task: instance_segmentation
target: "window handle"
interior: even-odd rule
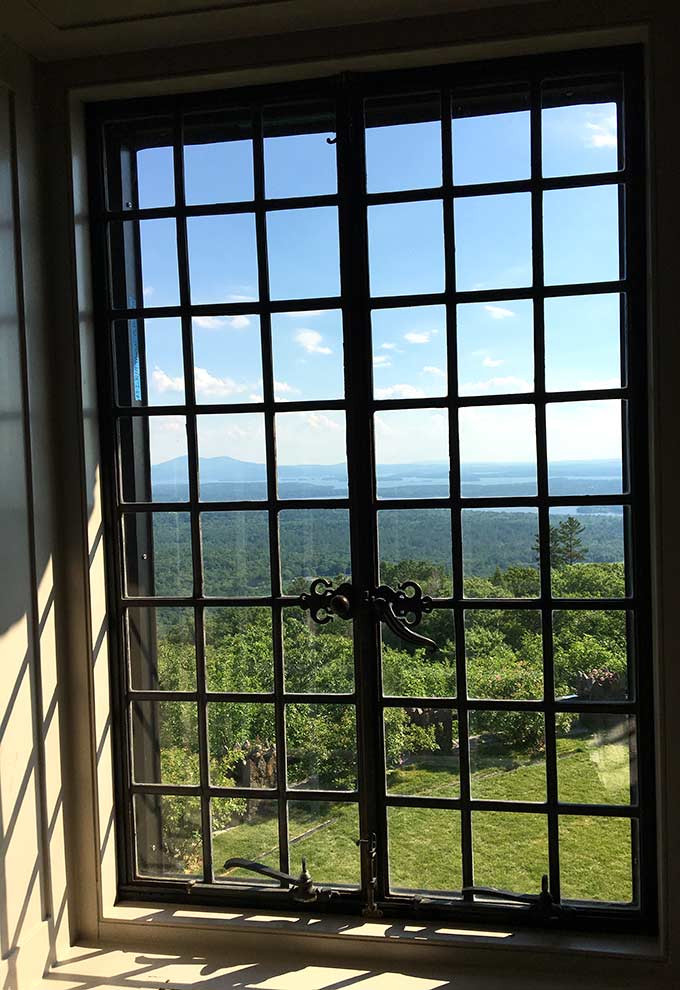
[[[264,864],[237,857],[228,860],[223,864],[223,869],[241,868],[280,881],[289,885],[293,899],[297,901],[310,903],[318,899],[320,892],[314,884],[311,876],[307,868],[306,860],[302,858],[302,867],[300,875],[296,877],[282,872]]]
[[[566,908],[554,899],[550,891],[548,876],[543,874],[541,884],[541,891],[537,894],[519,894],[496,888],[489,887],[467,886],[462,888],[462,894],[471,894],[493,899],[509,901],[515,903],[528,905],[530,911],[546,919],[563,916],[572,912],[570,908]]]
[[[408,642],[433,650],[437,650],[437,645],[433,640],[414,631],[413,627],[419,624],[423,615],[432,612],[432,600],[429,596],[423,595],[421,587],[413,580],[400,583],[396,591],[387,585],[380,585],[369,597],[369,601],[379,616],[398,637]]]
[[[335,616],[347,620],[353,618],[356,605],[356,596],[352,585],[348,581],[342,584],[335,590],[331,582],[323,578],[317,578],[311,583],[309,593],[302,594],[299,598],[299,602],[302,609],[310,612],[311,618],[319,624],[326,624]]]

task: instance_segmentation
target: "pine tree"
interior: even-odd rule
[[[551,524],[549,528],[551,567],[558,568],[586,560],[588,548],[583,546],[581,535],[585,531],[585,527],[573,516],[569,516],[566,520],[561,521],[557,526]],[[540,542],[537,534],[532,548],[537,562],[540,561]]]
[[[585,532],[585,526],[572,516],[568,516],[566,520],[560,521],[557,532],[561,556],[564,564],[572,564],[586,560],[587,548],[582,545],[581,534]]]

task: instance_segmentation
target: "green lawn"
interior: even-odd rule
[[[560,822],[562,896],[628,903],[632,899],[630,822],[625,819],[563,816]],[[390,808],[388,814],[392,887],[436,891],[460,890],[460,818],[455,810],[425,808]],[[496,812],[473,812],[473,848],[476,883],[524,892],[539,890],[541,875],[547,871],[547,832],[545,815]],[[291,870],[297,872],[305,855],[312,876],[319,881],[356,884],[359,880],[358,825],[356,805],[299,801],[290,804]],[[558,781],[560,800],[583,803],[625,804],[629,802],[628,746],[624,742],[606,743],[591,739],[559,739]],[[472,749],[473,773],[471,783],[473,797],[498,800],[545,800],[545,768],[543,759],[531,760],[519,754],[500,756],[489,746]],[[278,866],[275,802],[262,802],[252,820],[214,835],[214,860],[217,866],[235,855]],[[388,792],[395,794],[455,796],[458,792],[458,774],[455,759],[423,757],[402,768],[388,772]]]

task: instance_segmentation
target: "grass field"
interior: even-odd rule
[[[561,883],[563,897],[628,903],[632,900],[631,821],[622,818],[566,815],[560,818]],[[446,808],[389,808],[388,814],[391,887],[395,888],[453,892],[461,887],[459,813]],[[520,892],[539,890],[541,875],[548,871],[547,818],[539,813],[473,812],[473,853],[476,885],[501,887]],[[358,820],[356,804],[300,801],[290,802],[289,819],[291,871],[298,872],[304,855],[313,878],[320,882],[359,883]],[[585,739],[558,739],[558,783],[560,800],[588,804],[626,804],[630,802],[629,750],[626,742],[605,742],[596,735]],[[501,761],[490,746],[473,750],[472,796],[480,799],[545,801],[545,764],[542,758],[530,759],[517,754]],[[252,819],[213,836],[214,860],[218,867],[229,857],[240,856],[278,867],[276,804],[262,801]],[[433,760],[424,756],[388,774],[388,793],[405,795],[454,796],[458,793],[458,774],[455,758]],[[233,879],[254,875],[230,872]]]

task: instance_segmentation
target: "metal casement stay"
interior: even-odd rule
[[[653,753],[651,739],[651,672],[638,659],[647,655],[650,636],[646,435],[644,413],[644,185],[639,52],[634,49],[616,49],[398,72],[356,74],[302,84],[101,106],[90,113],[90,165],[92,173],[99,378],[106,519],[117,540],[106,543],[109,608],[117,617],[111,638],[120,886],[128,895],[179,898],[188,892],[209,902],[280,905],[285,890],[323,910],[338,910],[341,902],[374,917],[397,910],[435,916],[500,918],[530,915],[529,924],[649,929],[655,925]],[[555,716],[585,710],[576,698],[554,696],[553,613],[623,611],[629,635],[631,682],[626,700],[589,703],[587,712],[637,718],[637,798],[628,805],[577,805],[558,800]],[[385,193],[367,193],[364,104],[368,98],[396,94],[435,93],[441,110],[442,180],[440,187]],[[605,282],[545,285],[543,266],[543,192],[608,185],[619,187],[620,278]],[[609,293],[621,297],[621,386],[549,393],[545,378],[544,302],[561,297]],[[459,290],[456,284],[454,207],[464,198],[521,192],[531,196],[532,284],[521,288]],[[487,96],[507,83],[507,90],[524,89],[531,123],[531,176],[518,181],[460,185],[453,180],[452,107],[461,92],[486,87]],[[618,75],[618,171],[559,177],[542,176],[542,99],[558,78],[585,85],[609,74]],[[532,302],[534,383],[531,392],[484,396],[458,395],[457,321],[459,305],[523,299]],[[608,495],[556,495],[549,488],[546,407],[606,398],[621,401],[624,455],[622,492]],[[265,194],[263,107],[321,96],[335,104],[338,193],[273,199]],[[449,395],[432,399],[376,399],[372,383],[372,311],[434,304],[445,307]],[[526,403],[535,409],[537,484],[535,496],[464,496],[460,467],[459,412],[466,408]],[[372,297],[368,267],[368,207],[426,201],[441,203],[445,262],[443,292]],[[467,508],[536,509],[539,533],[539,592],[528,599],[467,599],[464,587],[462,515]],[[612,506],[622,511],[628,581],[625,598],[554,598],[549,539],[551,509],[572,506]],[[483,700],[467,695],[466,614],[520,609],[540,614],[545,691],[537,700]],[[479,711],[535,712],[545,719],[546,802],[481,801],[472,795],[469,715]],[[377,495],[373,416],[381,410],[439,408],[449,417],[450,492],[445,497],[381,498]],[[461,795],[455,798],[411,797],[386,793],[383,713],[406,706],[457,712]],[[185,202],[183,140],[187,114],[232,104],[249,108],[254,160],[253,200],[195,206]],[[268,213],[321,206],[338,208],[341,293],[330,298],[270,299],[266,224]],[[634,893],[632,906],[584,903],[561,906],[560,815],[624,818],[631,822]],[[342,310],[345,390],[343,399],[286,402],[275,399],[271,317],[290,311]],[[462,886],[458,893],[435,898],[391,889],[387,813],[390,807],[446,808],[460,816]],[[356,707],[359,769],[356,791],[293,790],[286,781],[287,704],[348,704]],[[344,411],[347,427],[348,496],[339,498],[287,499],[278,492],[276,416],[319,409]],[[194,306],[190,295],[187,221],[194,216],[254,215],[258,280],[257,301]],[[254,403],[200,403],[193,376],[193,316],[258,315],[264,394]],[[208,704],[261,701],[274,705],[276,746],[281,768],[274,791],[216,787],[210,783]],[[303,799],[357,804],[362,891],[332,887],[332,898],[305,871],[296,879],[289,863],[289,802]],[[447,597],[427,596],[409,579],[396,588],[381,583],[377,533],[379,512],[431,508],[450,513],[452,541],[452,593]],[[524,894],[476,886],[472,814],[482,810],[538,812],[547,820],[549,863],[540,892]],[[198,417],[237,412],[261,414],[265,423],[266,494],[257,500],[203,501],[199,481]],[[272,617],[273,689],[269,692],[211,691],[206,676],[205,634],[206,608],[269,608]],[[125,628],[129,609],[192,608],[197,666],[196,691],[142,690],[131,685]],[[255,796],[277,801],[279,870],[241,859],[237,865],[278,879],[284,890],[215,881],[210,806],[214,797]],[[137,859],[138,824],[132,809],[135,798],[186,794],[200,801],[203,879],[187,883],[144,876]],[[192,788],[136,782],[131,712],[136,705],[167,700],[197,705],[200,781]],[[205,594],[202,533],[206,514],[213,512],[267,513],[270,594],[223,596]],[[318,577],[304,595],[285,595],[281,578],[280,521],[287,510],[338,509],[349,511],[352,577],[336,586]],[[335,695],[287,691],[281,617],[297,607],[322,624],[352,619],[356,690]],[[424,615],[448,610],[453,619],[457,695],[448,698],[392,697],[383,693],[380,622],[415,647],[436,648],[435,643],[415,630]],[[172,119],[175,204],[146,210],[135,203],[136,161],[132,145],[119,165],[104,134],[109,122],[160,114]],[[187,424],[189,485],[187,501],[157,502],[138,483],[149,475],[147,439],[140,463],[130,464],[130,450],[157,416],[182,416]],[[175,317],[181,319],[185,401],[177,405],[150,406],[145,391],[144,319]],[[180,305],[159,307],[143,305],[139,224],[162,217],[175,219]],[[190,595],[154,594],[152,518],[165,513],[185,513],[190,524],[192,587]],[[112,348],[113,327],[126,322],[139,324],[141,393],[120,391],[130,358],[120,341]],[[146,587],[128,588],[123,576],[130,545],[126,523],[135,519],[134,538],[150,557]],[[129,209],[107,209],[106,182],[124,182]],[[123,500],[124,479],[137,501]],[[120,285],[135,287],[123,299]]]

